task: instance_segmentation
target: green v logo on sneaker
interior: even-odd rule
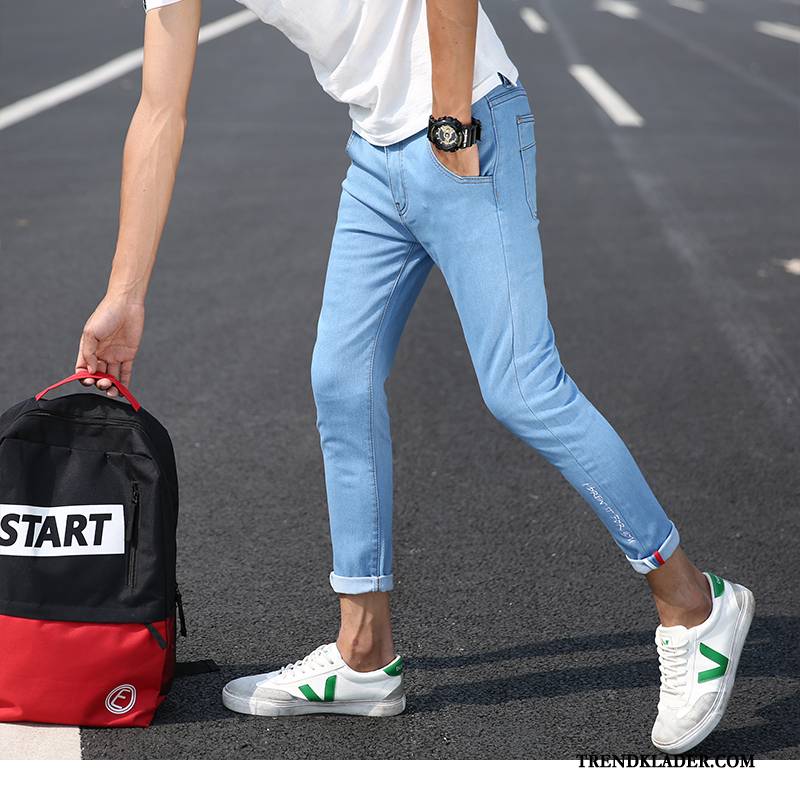
[[[729,658],[703,643],[699,643],[699,649],[701,654],[719,666],[698,672],[698,683],[702,683],[722,677],[725,673],[729,662]]]
[[[306,698],[308,700],[314,702],[332,702],[334,699],[336,680],[336,674],[329,676],[326,680],[324,690],[324,698],[320,698],[312,688],[307,684],[300,685],[298,688]]]

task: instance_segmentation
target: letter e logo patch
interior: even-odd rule
[[[135,704],[137,695],[135,687],[129,684],[123,684],[111,690],[105,700],[105,705],[108,711],[116,715],[121,715],[130,711]]]

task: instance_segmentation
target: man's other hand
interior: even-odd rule
[[[106,295],[86,323],[80,342],[75,371],[103,372],[114,376],[126,386],[130,385],[133,365],[143,333],[145,312],[144,305],[133,302],[123,295],[117,296]],[[97,387],[111,397],[119,396],[119,392],[108,379],[96,380]],[[94,379],[86,379],[81,382],[88,387],[96,383]]]

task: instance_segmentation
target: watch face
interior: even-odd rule
[[[434,131],[435,141],[440,150],[451,151],[458,149],[458,132],[455,126],[449,122],[445,122],[437,125]]]
[[[453,126],[449,124],[445,124],[438,128],[439,132],[440,142],[446,146],[453,146],[456,142],[456,132]]]

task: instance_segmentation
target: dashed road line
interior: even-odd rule
[[[792,92],[785,89],[770,79],[758,73],[752,71],[707,46],[700,41],[692,38],[664,21],[648,14],[641,17],[642,24],[659,33],[695,55],[710,62],[753,87],[758,89],[794,109],[800,110],[800,97]],[[556,28],[551,18],[551,28]]]
[[[143,59],[143,49],[139,48],[117,57],[83,74],[52,87],[20,100],[0,109],[0,131],[109,83],[128,73],[140,69]],[[207,42],[231,32],[258,19],[250,10],[243,10],[232,14],[201,27],[198,38],[200,44]]]
[[[674,7],[695,13],[701,14],[705,12],[706,8],[704,0],[668,0],[669,4]]]
[[[756,31],[769,36],[794,43],[800,43],[800,27],[783,23],[779,23],[763,21],[758,21],[753,25]]]
[[[547,32],[548,28],[547,22],[535,11],[528,7],[522,7],[520,10],[520,16],[527,26],[532,32],[542,34]]]
[[[640,14],[639,8],[635,5],[624,0],[599,0],[596,4],[596,9],[600,11],[604,11],[624,19],[637,19]]]
[[[644,120],[630,104],[589,65],[574,64],[569,67],[570,74],[576,79],[603,110],[618,126],[629,127],[640,127],[644,124]]]
[[[764,401],[774,416],[777,424],[795,441],[796,410],[800,405],[800,383],[794,363],[785,351],[779,338],[775,336],[769,323],[753,304],[751,296],[729,277],[718,252],[695,217],[687,213],[669,183],[669,173],[657,167],[650,151],[640,141],[640,137],[625,136],[615,128],[606,126],[610,141],[642,201],[659,223],[669,247],[686,268],[693,288],[719,331],[743,366],[746,374],[754,389],[763,395],[763,386],[771,386]],[[581,60],[581,51],[549,0],[538,0],[550,23],[551,30],[568,63]]]
[[[80,728],[75,727],[25,724],[21,723],[7,724],[0,724],[0,760],[81,760]]]

